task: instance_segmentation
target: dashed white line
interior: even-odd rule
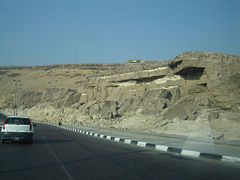
[[[64,173],[65,173],[69,180],[73,180],[73,179],[66,167],[64,165],[53,150],[47,142],[45,137],[41,132],[41,135],[46,144],[46,145],[51,153],[58,163],[62,169]]]

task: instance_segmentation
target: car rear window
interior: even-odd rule
[[[26,118],[11,118],[7,119],[6,125],[7,124],[12,124],[25,125],[29,125],[30,124],[30,120]]]

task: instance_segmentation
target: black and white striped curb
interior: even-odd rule
[[[179,148],[164,145],[160,145],[146,142],[129,139],[122,138],[118,137],[111,136],[95,133],[82,130],[65,127],[61,127],[60,125],[60,129],[61,128],[79,133],[88,135],[100,138],[117,142],[122,142],[126,144],[132,144],[136,145],[140,147],[147,148],[152,148],[156,150],[163,151],[161,152],[173,153],[177,155],[180,155],[195,158],[205,158],[209,159],[218,160],[229,162],[235,162],[240,163],[240,159],[239,157],[229,156],[222,155],[209,153],[205,153],[197,151],[187,150]],[[50,125],[58,127],[57,125],[49,124]]]

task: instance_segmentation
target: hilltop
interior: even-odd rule
[[[138,61],[141,63],[93,64],[80,64],[21,67],[0,67],[0,107],[2,112],[12,115],[16,97],[17,101],[19,115],[25,115],[39,121],[56,122],[60,119],[63,123],[72,124],[109,127],[143,131],[176,134],[208,138],[240,140],[240,133],[239,129],[240,121],[240,95],[239,91],[240,87],[240,56],[227,55],[219,53],[203,52],[196,51],[183,53],[171,60],[161,62],[145,61]],[[14,96],[17,89],[17,97]]]

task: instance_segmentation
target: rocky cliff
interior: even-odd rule
[[[186,52],[171,60],[160,62],[152,62],[144,61],[143,63],[109,64],[61,65],[32,67],[0,67],[0,80],[1,84],[0,105],[1,111],[8,114],[12,114],[15,102],[17,102],[19,114],[29,116],[37,120],[56,122],[60,120],[64,123],[130,129],[153,132],[158,132],[210,138],[225,139],[235,139],[240,140],[240,89],[240,57],[218,53],[202,52]]]

